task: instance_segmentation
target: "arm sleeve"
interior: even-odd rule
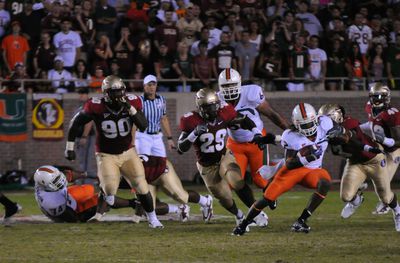
[[[148,122],[144,114],[141,110],[137,110],[137,113],[134,115],[130,116],[133,122],[136,126],[141,132],[144,132],[148,126]]]
[[[81,111],[75,115],[71,120],[68,132],[68,141],[73,142],[74,142],[76,138],[80,133],[81,129],[84,125],[94,119],[93,118],[90,114],[89,114],[84,111]]]

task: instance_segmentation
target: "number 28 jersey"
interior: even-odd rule
[[[198,163],[203,166],[210,166],[219,162],[226,151],[225,140],[227,133],[227,127],[230,121],[234,119],[237,115],[237,111],[230,105],[223,102],[218,112],[218,115],[215,121],[211,123],[204,120],[197,111],[187,112],[180,120],[180,128],[182,132],[190,133],[200,124],[206,124],[209,131],[201,135],[193,143],[197,157]]]
[[[115,112],[106,105],[104,98],[93,97],[86,102],[83,108],[83,112],[88,115],[91,116],[96,126],[96,152],[101,152],[111,154],[120,154],[132,147],[132,136],[131,132],[133,123],[127,111],[122,110]],[[130,95],[128,98],[129,103],[138,110],[142,110],[142,104],[140,99],[134,95]]]

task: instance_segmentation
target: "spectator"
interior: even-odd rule
[[[174,61],[174,60],[173,56],[169,53],[168,47],[164,42],[160,43],[160,51],[157,57],[155,58],[154,63],[154,67],[156,74],[157,78],[160,82],[164,79],[173,79],[176,75],[172,70],[172,65]],[[159,85],[159,91],[170,91],[171,82],[166,82],[168,83],[163,83]]]
[[[287,89],[290,91],[304,91],[304,78],[308,75],[310,71],[309,66],[310,66],[310,62],[308,50],[304,45],[306,40],[305,41],[305,36],[301,35],[295,39],[295,43],[293,49],[289,53],[289,76],[290,80],[287,85]],[[296,78],[302,78],[300,79],[294,79]]]
[[[140,63],[136,63],[135,67],[135,71],[133,75],[132,79],[137,80],[133,82],[129,82],[129,86],[131,90],[136,91],[143,91],[143,89],[142,80],[143,80],[145,76],[143,73],[143,65]]]
[[[118,60],[117,59],[113,59],[112,61],[111,59],[110,66],[110,75],[113,75],[118,76],[122,78],[129,78],[129,75],[124,76],[124,74],[123,76],[120,70],[120,67],[118,63]]]
[[[309,49],[308,49],[310,60],[310,77],[311,81],[305,87],[306,91],[325,91],[325,80],[327,68],[327,56],[324,50],[319,48],[319,36],[311,36],[309,42]]]
[[[250,23],[249,30],[249,38],[250,43],[251,43],[255,44],[258,51],[260,51],[262,42],[262,38],[263,38],[260,32],[259,25],[258,21],[254,20],[253,19]]]
[[[128,0],[107,0],[108,5],[112,7],[116,10],[117,16],[120,17],[125,16],[130,7],[130,1]]]
[[[291,32],[294,31],[294,26],[295,16],[293,12],[289,10],[285,12],[283,18],[283,22],[288,30]]]
[[[174,10],[172,6],[171,0],[161,0],[160,4],[160,8],[157,12],[157,18],[158,18],[163,22],[165,22],[165,13],[168,11],[172,11]],[[178,21],[178,17],[176,13],[174,11],[172,14],[172,19],[174,22]]]
[[[28,83],[27,82],[23,83],[21,80],[30,78],[28,74],[26,73],[26,69],[24,65],[21,63],[16,63],[15,67],[14,65],[14,70],[9,77],[6,78],[10,81],[7,84],[7,88],[6,92],[12,92],[25,93],[26,91],[31,92],[32,92],[32,86]]]
[[[143,74],[146,75],[151,74],[155,74],[154,62],[155,56],[152,52],[152,48],[149,40],[145,38],[145,40],[140,41],[138,45],[138,53],[136,57],[137,58],[136,63],[141,63],[143,66]]]
[[[54,34],[53,43],[56,49],[58,55],[62,57],[64,62],[64,66],[68,71],[72,72],[74,66],[76,61],[80,58],[80,47],[82,46],[82,42],[79,34],[71,30],[71,22],[68,17],[64,17],[61,21],[61,31],[55,35]]]
[[[284,14],[286,10],[285,3],[285,1],[281,0],[275,0],[274,3],[274,5],[270,5],[267,9],[267,16],[272,19],[276,17],[283,17]]]
[[[380,15],[374,15],[371,20],[370,27],[371,25],[372,34],[371,45],[381,44],[384,48],[388,47],[389,34],[383,26],[382,28],[382,19]]]
[[[46,15],[44,8],[37,9],[33,10],[33,3],[30,1],[25,1],[24,6],[23,12],[18,15],[18,19],[21,23],[21,28],[25,36],[28,40],[29,45],[32,50],[36,50],[37,47],[40,41],[41,31],[42,31],[41,24],[42,20]]]
[[[191,2],[187,7],[186,13],[184,18],[179,19],[176,25],[179,30],[179,32],[186,36],[190,36],[194,37],[195,32],[200,32],[201,28],[203,27],[203,23],[197,18],[194,17],[193,12],[193,6],[194,6]]]
[[[273,80],[277,78],[281,77],[282,62],[282,58],[279,51],[279,47],[277,42],[273,41],[268,44],[270,45],[265,45],[263,50],[262,50],[258,59],[257,66],[257,70],[258,76],[265,80],[265,90],[270,91],[276,90],[278,85]]]
[[[219,76],[219,73],[224,69],[228,68],[232,68],[236,69],[237,67],[237,60],[234,47],[233,48],[230,44],[230,40],[231,36],[228,32],[223,32],[221,35],[221,39],[220,44],[214,47],[210,52],[210,56],[213,60],[213,72],[214,76]]]
[[[132,74],[133,70],[133,54],[135,47],[132,40],[131,39],[131,35],[130,31],[128,27],[122,26],[120,32],[120,38],[114,48],[114,56],[116,60],[115,60],[118,65],[120,73],[120,75],[117,75],[123,78],[126,78]]]
[[[235,49],[235,53],[238,59],[238,68],[242,78],[242,80],[251,80],[253,77],[254,68],[255,64],[256,57],[258,56],[259,52],[258,52],[256,44],[250,42],[250,35],[248,31],[242,31],[241,36],[241,41],[237,44]]]
[[[332,47],[328,50],[327,73],[327,78],[343,78],[347,76],[345,63],[346,61],[346,56],[341,39],[335,38],[333,40]],[[327,90],[334,91],[340,90],[341,86],[341,80],[327,80]]]
[[[204,88],[205,87],[209,87],[210,83],[210,79],[212,78],[213,74],[213,60],[207,55],[208,53],[207,48],[209,43],[205,42],[200,42],[199,45],[200,54],[194,57],[194,70],[195,74],[200,80]],[[195,87],[195,91],[201,88],[203,87]]]
[[[96,34],[94,18],[93,19],[92,5],[91,1],[87,0],[83,0],[81,5],[74,5],[74,19],[73,23],[75,30],[81,37],[82,42],[81,53],[81,58],[87,58],[88,54],[92,51],[95,44],[95,36]]]
[[[272,22],[272,26],[271,30],[267,36],[266,35],[265,41],[266,45],[272,41],[276,41],[278,44],[282,52],[286,52],[288,50],[289,44],[292,40],[292,37],[290,32],[285,23],[282,22],[280,18],[277,18],[276,20]]]
[[[41,26],[42,31],[44,31],[49,32],[51,36],[55,35],[59,30],[61,25],[62,15],[61,10],[62,12],[62,7],[58,1],[55,1],[51,3],[49,12],[48,12],[47,16],[43,18],[41,23],[42,27]]]
[[[100,93],[102,92],[101,87],[102,83],[105,78],[104,71],[101,67],[96,67],[94,73],[95,74],[91,77],[91,81],[89,86],[90,90],[90,92]]]
[[[177,0],[175,1],[176,5],[175,12],[177,16],[178,19],[183,18],[185,16],[186,12],[186,5],[184,0]]]
[[[72,76],[70,72],[65,69],[64,68],[64,61],[62,57],[57,55],[54,59],[54,68],[49,71],[48,70],[48,74],[47,79],[52,81],[51,84],[53,91],[53,92],[60,93],[65,93],[73,91],[73,85],[72,87],[73,82],[71,82],[72,78]]]
[[[222,31],[218,28],[216,28],[216,20],[214,16],[208,16],[206,20],[206,25],[209,30],[209,40],[208,40],[213,46],[217,46],[220,42],[220,38]]]
[[[115,8],[109,5],[108,6],[107,0],[99,0],[97,6],[95,10],[95,22],[96,20],[95,26],[96,32],[99,33],[101,32],[106,34],[112,43],[114,42],[114,25],[117,19],[117,14]]]
[[[291,33],[291,40],[293,40],[294,41],[297,37],[301,35],[307,38],[307,40],[310,34],[306,29],[305,31],[304,25],[302,20],[298,18],[297,17],[294,21],[293,27]]]
[[[399,34],[400,34],[400,20],[398,19],[393,22],[393,31],[390,32],[390,42],[391,44],[395,44],[396,42],[396,35]]]
[[[147,24],[149,23],[149,17],[146,10],[144,8],[144,0],[139,0],[135,2],[137,3],[132,2],[131,5],[130,9],[128,10],[126,14],[126,18],[130,20],[132,25],[133,25],[133,29],[137,29],[135,28],[137,24],[137,23],[141,22]]]
[[[87,66],[84,60],[80,59],[81,60],[78,60],[75,66],[73,74],[74,82],[74,86],[77,91],[78,89],[78,93],[83,88],[88,88],[90,85],[91,80],[91,76],[88,71]]]
[[[371,43],[372,36],[372,32],[370,27],[364,24],[363,23],[364,15],[358,12],[355,16],[354,20],[354,24],[350,26],[348,30],[349,34],[348,36],[349,40],[349,41],[354,42],[354,41],[358,43],[361,54],[365,55],[368,51]]]
[[[368,73],[367,64],[367,60],[364,54],[361,53],[360,48],[357,42],[352,42],[350,50],[348,56],[347,55],[346,67],[350,81],[350,85],[349,86],[350,90],[359,90],[359,89],[363,83],[362,80],[363,77],[367,77],[367,71]]]
[[[382,81],[383,77],[386,76],[386,56],[384,53],[384,49],[383,44],[379,43],[375,45],[374,45],[372,49],[368,58],[368,72],[369,77],[371,77],[370,81],[375,81],[373,82]]]
[[[332,23],[332,28],[327,30],[325,34],[325,46],[331,46],[331,41],[334,39],[338,39],[340,42],[341,40],[341,45],[346,45],[344,44],[348,43],[348,36],[345,30],[345,27],[343,21],[339,18],[335,18],[331,21]]]
[[[101,67],[108,75],[109,69],[108,64],[108,60],[112,58],[113,57],[113,53],[111,48],[110,41],[106,33],[99,32],[98,37],[97,35],[98,40],[95,46],[94,53],[92,68],[93,74],[97,67]]]
[[[176,51],[177,41],[178,43],[179,37],[179,31],[172,19],[173,13],[173,11],[166,11],[165,14],[165,20],[163,24],[156,27],[156,29],[154,33],[154,44],[158,51],[160,50],[160,42],[162,42],[166,43],[171,53]]]
[[[390,47],[388,52],[387,63],[387,75],[390,80],[391,85],[393,89],[400,89],[400,33],[396,35],[396,44]]]
[[[226,18],[226,25],[222,27],[222,31],[224,32],[228,32],[230,33],[232,37],[231,41],[234,43],[239,42],[241,38],[241,32],[244,30],[242,25],[240,24],[238,19],[237,18],[236,13],[232,12],[230,12]]]
[[[11,24],[12,33],[3,38],[2,43],[3,54],[3,58],[7,72],[10,72],[14,70],[14,66],[18,63],[22,63],[23,65],[27,65],[27,55],[30,48],[27,39],[21,35],[21,29],[20,22],[15,20]]]
[[[5,5],[5,0],[0,0],[0,39],[3,37],[6,31],[6,29],[11,20],[9,11],[8,11],[4,9]]]
[[[194,72],[193,61],[192,57],[189,53],[189,49],[186,43],[184,42],[179,42],[178,44],[178,48],[177,53],[175,57],[174,62],[172,66],[176,74],[180,79],[183,83],[184,80],[185,82],[189,79],[192,79],[194,76]],[[177,91],[180,92],[190,92],[191,90],[191,83],[186,83],[186,87],[184,90],[182,85],[178,85],[177,87]]]
[[[23,9],[23,2],[25,1],[17,0],[8,0],[10,1],[6,1],[6,5],[5,10],[9,10],[11,17],[11,19],[12,21],[16,19],[19,14],[22,13]]]
[[[304,1],[301,1],[298,7],[298,12],[296,15],[296,17],[301,19],[303,22],[305,30],[309,32],[310,35],[315,35],[319,36],[323,30],[323,29],[317,17],[313,14],[309,12],[308,13],[309,4],[307,1],[303,0]]]
[[[39,81],[41,82],[36,82],[34,86],[34,92],[39,93],[49,93],[54,92],[54,91],[51,86],[51,84],[47,81]],[[47,80],[48,73],[49,72],[45,70],[41,70],[37,76],[38,79],[43,80]]]
[[[221,10],[222,10],[223,3],[222,2],[224,1],[210,0],[204,0],[206,1],[201,1],[201,9],[204,14],[208,17],[213,17],[217,23],[217,20],[220,21],[224,19],[224,15]],[[220,38],[218,36],[217,40],[219,41]]]
[[[51,42],[51,38],[49,33],[47,32],[42,32],[41,35],[41,41],[37,49],[36,50],[33,60],[33,64],[35,77],[39,77],[40,72],[44,71],[48,71],[53,68],[53,62],[56,55],[56,50],[54,46]]]
[[[193,43],[190,49],[190,53],[193,57],[198,55],[200,53],[199,48],[199,44],[200,42],[204,42],[208,43],[208,45],[207,50],[209,51],[214,47],[213,42],[212,44],[209,40],[210,34],[209,28],[208,30],[207,26],[204,26],[201,30],[200,36],[200,40],[197,41]]]

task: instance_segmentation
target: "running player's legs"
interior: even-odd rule
[[[398,168],[400,161],[400,148],[396,150],[395,151],[388,154],[387,163],[387,167],[389,179],[391,181],[393,178]]]
[[[179,202],[180,203],[188,203],[189,197],[189,196],[188,192],[184,189],[180,180],[175,171],[173,166],[172,165],[168,160],[167,162],[168,172],[163,174],[160,178],[157,179],[160,185],[167,194],[175,200]]]
[[[95,192],[93,185],[86,184],[84,185],[75,185],[68,187],[68,193],[76,200],[77,204],[77,208],[76,212],[80,213],[93,207],[96,207],[98,203],[98,196]]]
[[[374,185],[375,191],[380,199],[384,204],[388,204],[393,200],[394,194],[391,189],[390,182],[389,169],[387,169],[387,165],[386,156],[382,154],[379,154],[371,160],[367,168],[367,174],[371,179]]]
[[[253,182],[254,183],[261,189],[265,188],[268,183],[268,181],[267,181],[261,177],[261,175],[257,172],[259,168],[263,165],[264,153],[264,152],[259,149],[257,145],[253,144],[248,144],[248,150],[247,148],[248,157],[250,165],[250,169]]]
[[[302,180],[301,181],[301,185],[303,185],[305,187],[313,189],[317,189],[319,184],[320,180],[324,180],[328,182],[332,181],[331,180],[331,178],[328,172],[324,169],[312,169],[304,168],[308,170],[308,172],[304,175]]]
[[[118,163],[118,159],[116,155],[112,155],[103,153],[96,153],[96,158],[98,170],[98,175],[100,182],[100,186],[103,190],[106,196],[112,196],[116,195],[120,180],[120,173]]]
[[[243,146],[244,144],[237,143],[233,140],[230,138],[228,138],[227,147],[227,148],[231,150],[236,160],[236,162],[239,166],[241,171],[241,175],[244,180],[245,176],[245,175],[248,164],[248,158],[245,153],[245,150]]]
[[[132,187],[136,189],[139,194],[147,194],[149,190],[148,185],[145,178],[145,174],[143,165],[134,148],[132,148],[127,151],[123,153],[123,163],[121,167],[121,171],[128,180]]]
[[[363,170],[361,165],[353,164],[351,164],[347,161],[346,165],[344,169],[343,174],[341,181],[340,188],[340,195],[341,199],[345,202],[350,202],[355,196],[358,190],[360,185],[364,182],[367,176],[366,177],[366,172]]]

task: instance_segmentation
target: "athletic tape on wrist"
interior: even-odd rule
[[[70,151],[74,151],[74,145],[75,143],[71,141],[67,141],[66,146],[66,150]]]

